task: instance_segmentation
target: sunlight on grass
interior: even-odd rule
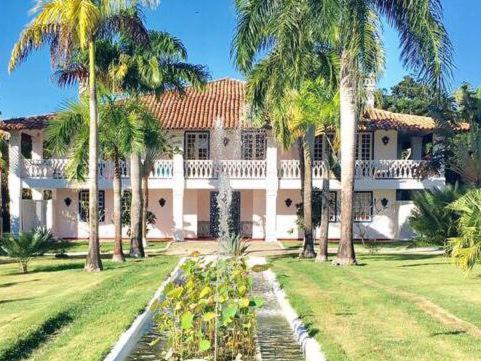
[[[467,277],[442,256],[398,254],[394,255],[380,254],[376,255],[359,255],[360,267],[337,268],[329,264],[322,264],[290,258],[274,259],[274,268],[292,303],[322,346],[329,360],[476,360],[481,349],[481,273],[475,273]]]
[[[65,259],[59,260],[48,257],[39,258],[32,261],[31,272],[25,275],[18,273],[18,266],[14,263],[0,264],[0,361],[23,359],[49,360],[100,360],[106,355],[119,336],[143,309],[165,277],[173,268],[177,260],[175,257],[157,256],[141,261],[129,261],[119,265],[108,260],[104,260],[105,271],[95,274],[83,272],[84,259]]]

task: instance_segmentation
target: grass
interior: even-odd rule
[[[55,247],[55,249],[60,250],[64,250],[68,253],[84,252],[88,252],[88,241],[82,241],[60,241]],[[164,241],[150,241],[148,243],[147,252],[156,252],[164,250],[170,242]],[[109,240],[105,241],[100,241],[100,247],[101,253],[109,253],[113,252],[114,246],[114,241]],[[123,241],[123,248],[124,254],[128,254],[130,243],[129,241]]]
[[[374,252],[379,253],[394,251],[397,252],[416,249],[413,242],[405,241],[372,242],[366,242],[366,244],[357,241],[355,246],[357,252],[366,253],[370,253]],[[302,245],[302,241],[296,240],[284,240],[280,243],[288,250],[295,250],[299,249]],[[338,247],[338,242],[329,242],[328,245],[329,251],[336,251]],[[318,244],[316,240],[315,246],[317,252]]]
[[[130,260],[121,264],[114,263],[107,259],[103,261],[105,271],[98,273],[87,273],[82,270],[84,259],[56,259],[49,257],[41,257],[32,261],[29,274],[19,274],[17,263],[0,263],[0,361],[11,361],[23,359],[36,360],[100,360],[104,358],[120,335],[143,309],[165,277],[173,268],[177,260],[175,257],[157,256],[139,261]]]
[[[329,360],[479,360],[481,349],[481,273],[479,269],[467,276],[442,256],[414,254],[378,254],[374,255],[357,255],[361,266],[337,268],[329,264],[322,264],[290,258],[273,259],[273,267],[291,302],[308,326],[312,334],[320,343]]]

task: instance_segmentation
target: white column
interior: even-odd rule
[[[184,211],[184,190],[185,186],[184,175],[184,163],[183,154],[180,152],[173,154],[173,221],[174,225],[173,236],[175,241],[184,241],[184,223],[183,219]]]
[[[266,154],[266,203],[265,234],[265,240],[269,242],[273,242],[277,240],[277,196],[279,184],[278,173],[277,147],[273,138],[269,136]]]
[[[54,228],[54,204],[57,200],[57,196],[56,191],[54,188],[52,191],[52,199],[48,200],[47,203],[46,208],[47,206],[46,213],[46,227],[53,232],[55,231]]]
[[[17,235],[22,229],[21,221],[22,219],[22,183],[21,174],[23,159],[21,152],[21,136],[20,132],[12,132],[9,141],[9,171],[8,180],[9,196],[10,200],[9,204],[10,222],[10,232]]]

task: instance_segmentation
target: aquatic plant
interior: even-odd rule
[[[217,360],[233,360],[240,357],[253,356],[255,352],[255,309],[261,306],[263,301],[249,297],[252,284],[247,267],[243,259],[234,258],[209,261],[202,258],[194,258],[186,262],[182,267],[183,276],[181,283],[172,283],[167,286],[164,299],[155,304],[153,308],[156,313],[155,321],[159,333],[166,336],[166,344],[164,358],[168,360],[180,360],[192,358],[201,358],[212,361],[214,352]]]

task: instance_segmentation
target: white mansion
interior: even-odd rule
[[[145,102],[182,152],[174,154],[172,158],[158,159],[149,179],[149,209],[158,219],[146,235],[152,239],[177,238],[197,239],[215,236],[217,173],[212,159],[211,130],[215,119],[221,118],[228,133],[240,127],[243,116],[245,83],[230,78],[209,82],[206,91],[188,89],[184,97],[169,91],[159,99],[154,96],[144,97]],[[420,179],[419,174],[428,144],[436,143],[432,133],[438,125],[432,118],[400,114],[369,108],[361,119],[358,135],[354,211],[356,236],[377,239],[406,239],[412,236],[407,220],[413,208],[410,191],[445,186],[444,174]],[[278,239],[296,239],[303,236],[296,225],[296,205],[301,201],[299,157],[297,149],[283,150],[274,140],[270,130],[243,127],[240,132],[242,141],[233,141],[226,136],[223,143],[225,148],[222,166],[227,172],[234,192],[235,221],[240,232],[246,237],[271,241]],[[67,159],[46,158],[43,147],[43,132],[52,115],[46,115],[6,120],[0,123],[0,129],[9,133],[9,171],[8,182],[10,202],[9,207],[11,231],[28,230],[37,225],[47,225],[58,238],[79,239],[88,238],[88,226],[82,206],[89,199],[85,184],[69,183],[64,172]],[[99,164],[99,207],[101,211],[100,238],[113,238],[114,232],[113,222],[112,165],[102,160]],[[340,182],[334,178],[330,179],[331,194],[331,223],[329,237],[336,240],[339,236],[338,210]],[[321,189],[321,178],[326,169],[320,153],[321,137],[316,140],[313,169],[313,185]],[[123,164],[123,188],[129,189],[129,164]]]

